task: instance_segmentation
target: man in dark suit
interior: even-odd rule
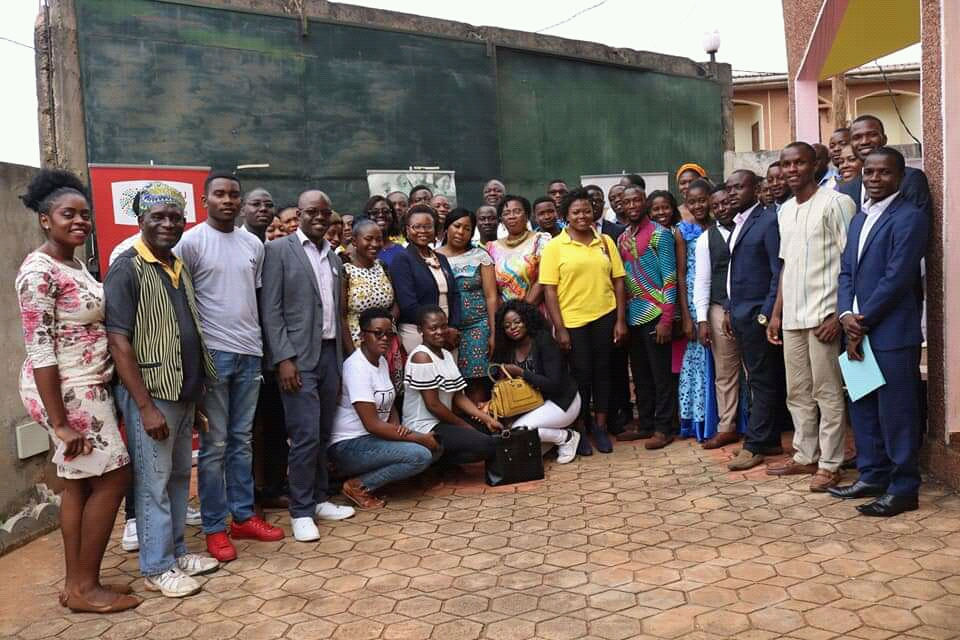
[[[787,422],[785,375],[782,349],[769,343],[766,338],[766,328],[775,304],[781,269],[779,254],[780,237],[776,210],[772,207],[766,208],[759,204],[756,194],[757,176],[750,170],[740,170],[733,173],[726,182],[730,206],[736,210],[735,227],[729,238],[731,255],[728,273],[728,297],[725,330],[736,338],[747,373],[753,404],[743,449],[728,466],[733,471],[745,470],[763,463],[765,455],[781,455],[780,432]]]
[[[316,540],[320,536],[313,517],[331,520],[340,520],[354,515],[353,509],[328,502],[326,451],[336,407],[343,356],[340,338],[342,263],[324,238],[332,213],[330,198],[321,191],[311,190],[302,193],[298,201],[299,229],[295,234],[266,243],[262,276],[261,311],[268,365],[275,368],[282,395],[287,432],[291,443],[288,458],[289,507],[295,539],[304,542]]]
[[[855,119],[850,128],[850,144],[856,156],[864,163],[867,156],[878,148],[887,144],[883,123],[875,116],[867,114]],[[900,193],[905,199],[910,201],[929,216],[932,215],[932,201],[927,178],[923,171],[910,167],[905,167],[903,178],[899,188]],[[862,176],[840,186],[839,191],[851,197],[858,206],[863,204],[868,197]]]
[[[851,404],[851,415],[858,451],[857,465],[861,475],[855,484],[831,489],[832,495],[843,498],[878,497],[875,501],[856,507],[864,515],[886,517],[917,509],[920,478],[918,458],[921,440],[920,385],[921,332],[920,263],[926,251],[930,221],[927,212],[905,196],[901,188],[905,180],[905,163],[902,155],[890,147],[879,147],[867,156],[864,166],[863,179],[868,198],[851,223],[839,278],[838,309],[847,339],[847,354],[854,360],[863,360],[863,342],[866,336],[886,383],[875,391]]]

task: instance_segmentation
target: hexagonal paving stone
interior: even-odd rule
[[[862,610],[858,612],[864,623],[871,626],[897,632],[904,632],[920,624],[920,620],[907,610],[880,605],[876,605]]]
[[[584,621],[569,617],[559,617],[548,621],[542,622],[536,624],[536,632],[537,636],[550,640],[572,640],[580,637],[586,634],[587,628]]]
[[[589,630],[592,635],[611,640],[623,640],[638,637],[642,632],[642,624],[639,620],[621,615],[614,614],[609,616],[590,621],[589,626]]]
[[[489,601],[485,598],[472,595],[463,595],[444,601],[442,605],[441,610],[446,613],[458,616],[469,616],[487,610],[489,606]]]
[[[833,607],[818,607],[811,610],[805,614],[806,621],[812,626],[836,634],[841,634],[849,632],[859,627],[863,624],[855,613]]]
[[[697,625],[710,633],[723,637],[733,637],[749,628],[750,624],[748,617],[742,614],[731,611],[723,610],[717,610],[698,616],[696,619]]]

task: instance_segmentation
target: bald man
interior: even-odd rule
[[[340,520],[353,516],[355,510],[329,503],[326,451],[336,408],[342,362],[341,325],[341,285],[344,276],[342,263],[325,238],[333,212],[330,198],[321,190],[308,190],[298,200],[299,228],[296,233],[265,244],[261,299],[267,366],[275,370],[281,393],[290,448],[288,459],[289,507],[294,538],[302,542],[316,541],[320,535],[313,518]]]
[[[243,199],[241,213],[244,221],[243,228],[259,238],[261,242],[265,241],[266,230],[275,215],[275,207],[272,196],[266,189],[258,187],[248,192]]]

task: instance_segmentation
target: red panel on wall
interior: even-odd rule
[[[109,257],[114,248],[124,240],[139,232],[136,216],[131,207],[134,195],[147,184],[153,182],[163,182],[175,188],[183,194],[187,202],[187,229],[204,220],[207,215],[201,204],[204,180],[210,171],[210,167],[183,167],[103,164],[90,164],[89,168],[95,223],[95,237],[101,275],[106,274]]]

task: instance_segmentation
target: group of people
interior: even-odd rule
[[[435,468],[441,473],[495,458],[497,431],[521,426],[536,430],[561,463],[613,449],[613,441],[643,440],[651,451],[692,436],[710,450],[745,440],[729,469],[746,470],[782,453],[780,432],[794,428],[794,457],[766,467],[774,475],[811,474],[811,488],[844,498],[877,497],[859,508],[865,515],[890,516],[917,507],[920,418],[921,273],[930,215],[925,177],[888,146],[879,120],[865,115],[833,135],[828,153],[800,141],[787,146],[764,178],[740,169],[716,185],[698,164],[683,164],[676,175],[680,201],[670,191],[647,192],[642,176],[626,175],[606,193],[594,185],[573,188],[555,179],[533,203],[492,179],[483,189],[484,204],[473,213],[420,185],[407,194],[374,195],[357,216],[336,214],[329,195],[312,188],[279,212],[265,188],[244,192],[235,174],[214,172],[207,177],[202,198],[207,220],[186,231],[184,196],[168,184],[150,183],[133,199],[140,232],[115,249],[102,285],[74,255],[92,231],[91,205],[82,181],[66,171],[43,170],[22,199],[37,214],[47,240],[22,264],[17,281],[27,356],[19,387],[28,413],[51,432],[65,488],[61,510],[67,573],[61,603],[74,611],[117,612],[141,603],[128,587],[100,583],[99,568],[117,510],[126,496],[129,532],[147,588],[177,598],[200,591],[196,577],[238,557],[231,539],[283,540],[285,532],[259,517],[254,502],[286,504],[296,541],[318,540],[316,519],[343,520],[356,512],[329,499],[337,489],[359,509],[382,508],[381,487]],[[519,377],[544,396],[542,406],[505,420],[487,409],[496,376]],[[856,402],[846,402],[838,358],[844,349],[852,361],[875,357],[887,384]],[[197,488],[208,555],[190,553],[184,542],[194,429],[200,432]],[[839,486],[848,414],[855,434],[860,477],[853,485]]]

